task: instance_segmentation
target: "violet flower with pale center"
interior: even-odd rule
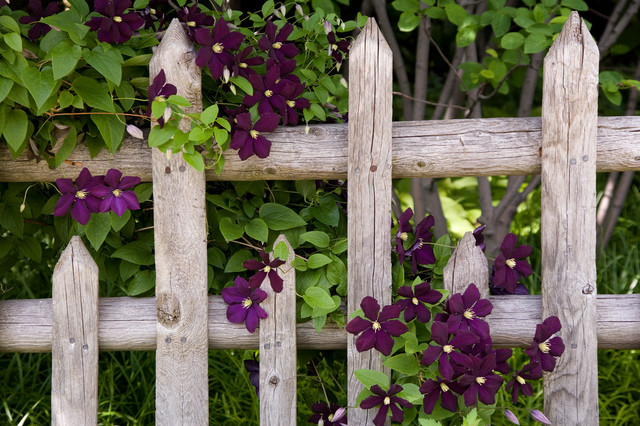
[[[482,339],[489,339],[489,325],[480,318],[488,316],[492,310],[492,303],[487,299],[480,299],[480,292],[475,284],[471,283],[462,295],[457,293],[450,297],[445,306],[445,310],[448,315],[446,322],[449,328],[449,333],[454,333],[460,330],[469,330]],[[442,316],[437,317],[442,319]]]
[[[491,405],[495,403],[495,396],[503,382],[503,378],[494,373],[495,365],[495,354],[491,354],[482,358],[473,356],[469,356],[463,364],[467,370],[459,380],[460,385],[467,387],[463,394],[466,407],[476,404],[478,399],[484,404]]]
[[[238,150],[238,154],[241,159],[245,160],[254,154],[261,158],[266,158],[270,152],[271,142],[261,134],[271,132],[277,127],[280,120],[279,114],[269,113],[262,114],[259,120],[253,125],[249,112],[236,115],[236,125],[231,137],[230,148]]]
[[[336,61],[338,65],[337,67],[339,71],[339,69],[343,59],[343,52],[346,56],[349,52],[349,48],[350,44],[348,40],[337,40],[335,33],[332,31],[327,34],[327,38],[329,43],[329,53]]]
[[[517,235],[510,233],[504,239],[500,248],[500,253],[496,258],[494,262],[494,270],[493,285],[498,288],[502,287],[512,294],[515,292],[515,287],[521,276],[524,277],[531,275],[533,271],[528,262],[523,259],[531,254],[532,248],[528,245],[521,245],[516,248],[517,240]]]
[[[431,328],[431,340],[438,345],[430,344],[424,352],[420,364],[427,366],[438,360],[438,365],[439,371],[442,377],[447,380],[452,380],[456,372],[456,367],[464,362],[469,357],[458,351],[473,345],[479,341],[478,337],[472,333],[467,331],[460,331],[453,335],[448,332],[447,324],[442,322],[434,321]]]
[[[526,380],[539,380],[542,376],[542,371],[539,364],[536,362],[531,362],[523,367],[521,370],[515,372],[512,379],[507,384],[505,388],[506,391],[511,390],[513,404],[517,404],[519,392],[529,397],[533,395],[533,387]]]
[[[409,233],[413,232],[412,226],[410,225],[409,220],[413,217],[413,212],[411,208],[409,208],[403,212],[398,220],[398,229],[395,236],[396,240],[396,251],[398,252],[399,260],[401,263],[404,261],[405,255],[404,242],[408,240],[409,236]]]
[[[411,286],[402,286],[398,289],[398,293],[403,299],[398,300],[395,304],[401,307],[404,312],[404,319],[407,323],[415,318],[422,323],[428,323],[431,317],[431,311],[423,304],[426,303],[432,305],[437,304],[442,298],[442,294],[436,290],[432,290],[429,283],[426,281],[412,288]]]
[[[266,299],[267,295],[263,290],[250,288],[248,282],[239,276],[234,281],[235,286],[222,289],[223,300],[229,305],[227,309],[227,319],[232,323],[239,324],[245,322],[246,327],[249,332],[253,333],[257,327],[259,319],[265,319],[269,316],[258,304]]]
[[[94,0],[94,9],[104,17],[94,17],[85,23],[93,31],[97,31],[97,37],[99,41],[109,43],[120,44],[128,41],[131,37],[134,31],[142,27],[145,23],[144,19],[135,12],[124,13],[131,5],[131,0]]]
[[[71,214],[72,218],[82,225],[86,225],[90,219],[91,213],[96,213],[100,211],[101,197],[94,192],[97,187],[103,183],[104,176],[98,176],[92,177],[90,172],[87,168],[83,168],[76,180],[74,185],[73,180],[66,178],[57,179],[56,184],[62,195],[58,201],[54,209],[54,216],[64,216],[71,208]]]
[[[419,389],[422,394],[424,394],[423,403],[423,409],[426,414],[431,414],[438,400],[440,400],[442,408],[444,408],[456,414],[458,407],[458,396],[455,394],[461,395],[465,389],[456,382],[439,377],[436,379],[430,379],[423,383]]]
[[[551,372],[555,367],[556,359],[554,358],[561,356],[565,349],[561,336],[551,338],[554,334],[561,330],[561,324],[557,316],[551,316],[544,320],[542,324],[537,324],[535,335],[531,346],[525,351],[530,358],[532,362],[538,362],[543,371]]]
[[[19,22],[23,24],[35,23],[29,31],[28,36],[31,40],[35,40],[47,34],[51,30],[51,26],[41,22],[39,22],[42,18],[53,15],[59,12],[59,4],[56,2],[49,2],[44,9],[41,0],[29,0],[28,7],[31,13],[29,16],[24,16],[19,19]]]
[[[203,68],[206,64],[214,79],[218,79],[222,76],[224,67],[231,68],[234,61],[234,57],[230,50],[237,50],[244,39],[244,35],[239,32],[231,32],[224,18],[219,17],[210,33],[207,28],[200,28],[195,30],[195,41],[202,46],[198,51],[195,62],[198,67]]]
[[[375,394],[364,399],[360,404],[360,408],[369,409],[380,405],[379,411],[373,420],[374,426],[380,426],[384,425],[388,411],[391,409],[392,415],[392,421],[400,423],[404,422],[404,413],[399,406],[406,408],[414,406],[408,401],[395,395],[403,390],[402,386],[396,384],[390,385],[389,392],[385,392],[380,386],[376,385],[372,386],[369,390]]]
[[[253,51],[253,46],[248,46],[240,52],[239,52],[234,56],[233,63],[231,66],[231,71],[233,75],[237,76],[241,76],[248,79],[252,75],[256,74],[256,71],[250,67],[260,65],[264,63],[264,58],[258,56],[248,57]]]
[[[166,84],[166,78],[164,70],[161,69],[154,79],[148,90],[148,107],[145,115],[150,117],[152,113],[152,105],[153,101],[165,102],[169,96],[177,94],[177,88],[171,84]],[[161,128],[164,126],[164,117],[159,117],[157,121]]]
[[[484,252],[486,248],[486,244],[484,242],[484,237],[483,232],[486,227],[486,225],[483,225],[476,227],[473,232],[473,235],[476,241],[476,246],[480,247],[480,249]]]
[[[263,51],[268,52],[269,56],[279,62],[283,62],[294,57],[299,54],[299,49],[292,43],[285,43],[293,30],[293,25],[288,22],[278,31],[277,26],[271,21],[267,21],[265,28],[265,33],[258,43],[258,45]]]
[[[325,426],[334,426],[332,425],[341,426],[347,424],[346,411],[345,409],[337,404],[332,403],[328,407],[326,403],[317,403],[312,405],[312,411],[314,413],[308,420],[310,423],[321,424]]]
[[[374,348],[386,356],[390,356],[394,343],[392,336],[397,337],[407,332],[408,330],[407,326],[397,319],[401,312],[401,307],[394,305],[386,305],[380,312],[380,306],[376,299],[370,296],[366,296],[362,300],[360,305],[366,318],[356,317],[351,320],[346,327],[347,331],[355,335],[362,333],[356,340],[356,349],[361,352]]]
[[[307,87],[304,83],[297,82],[291,82],[281,87],[280,94],[284,102],[284,105],[276,105],[281,114],[283,125],[298,125],[298,114],[296,109],[308,109],[310,106],[310,101],[304,97],[300,97]],[[274,103],[277,104],[278,99],[276,99]]]
[[[258,103],[258,114],[274,113],[274,105],[272,105],[273,100],[277,98],[281,98],[280,104],[284,104],[284,100],[280,94],[281,85],[280,67],[276,65],[270,68],[265,75],[264,78],[257,74],[250,75],[248,79],[253,88],[253,94],[245,96],[242,102],[246,107],[251,107]]]
[[[197,2],[189,7],[185,7],[177,12],[179,20],[183,22],[189,37],[193,41],[195,41],[195,34],[196,30],[203,28],[207,29],[214,25],[215,19],[211,16],[201,11]]]
[[[104,198],[100,205],[100,212],[107,212],[111,210],[119,216],[122,216],[126,210],[138,210],[140,207],[136,192],[129,190],[141,182],[141,177],[125,176],[121,181],[122,173],[118,170],[110,168],[104,178],[104,184],[94,187],[94,194]]]
[[[259,254],[262,261],[251,259],[244,262],[243,267],[248,270],[255,270],[259,271],[249,279],[249,286],[252,288],[259,288],[266,277],[268,277],[274,292],[278,293],[282,291],[283,287],[283,279],[278,275],[277,268],[286,262],[276,257],[270,261],[269,256],[263,248]]]

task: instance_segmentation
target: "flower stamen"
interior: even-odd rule
[[[252,305],[253,301],[249,298],[245,298],[241,303],[243,308],[246,309],[247,309]]]
[[[215,52],[213,53],[221,53],[224,49],[223,45],[220,43],[216,43],[212,46],[212,50]]]
[[[507,259],[505,263],[512,269],[514,269],[516,265],[516,260],[513,258]]]
[[[114,16],[113,19],[116,23],[121,23],[122,21],[122,17],[118,16]]]
[[[442,348],[445,353],[451,353],[453,350],[454,349],[452,345],[444,345]]]
[[[83,189],[76,192],[76,198],[81,199],[85,199],[89,192]]]
[[[480,385],[484,385],[486,381],[487,380],[483,377],[478,377],[475,379],[478,384]]]
[[[546,354],[547,353],[550,351],[550,345],[548,339],[547,341],[540,343],[538,346],[541,351]]]
[[[384,405],[390,405],[390,397],[386,396],[383,401]]]
[[[377,331],[381,329],[381,326],[379,322],[375,321],[372,324],[372,329],[375,331]]]

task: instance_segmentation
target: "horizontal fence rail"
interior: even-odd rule
[[[541,146],[542,134],[540,118],[493,118],[481,119],[394,122],[392,129],[392,174],[394,178],[413,177],[453,177],[539,174],[541,170]],[[268,136],[273,143],[270,156],[266,159],[252,158],[242,162],[232,150],[227,156],[224,169],[220,177],[212,170],[207,171],[205,179],[239,181],[262,180],[288,180],[343,179],[347,177],[348,155],[347,138],[348,124],[309,125],[309,132],[302,126],[287,128],[281,127]],[[84,166],[90,168],[93,174],[105,174],[109,168],[116,167],[126,175],[140,176],[143,181],[151,181],[151,150],[145,141],[127,137],[119,151],[113,154],[103,150],[92,159],[86,146],[80,143],[63,166],[51,170],[45,161],[36,161],[32,153],[26,152],[13,160],[6,146],[0,147],[0,182],[22,182],[53,181],[58,178],[76,176]],[[640,170],[640,116],[623,117],[599,117],[597,137],[597,172]]]
[[[155,350],[157,314],[155,298],[112,297],[99,299],[99,346],[101,351]],[[21,353],[51,352],[52,325],[51,308],[51,299],[0,300],[0,352]],[[525,347],[530,344],[537,324],[542,320],[541,296],[488,296],[494,308],[487,320],[490,326],[493,344],[503,347]],[[601,295],[597,295],[597,333],[599,349],[640,349],[640,294],[620,295]],[[226,305],[220,296],[209,296],[208,335],[209,349],[259,349],[259,333],[250,334],[243,324],[231,324],[226,319]],[[346,349],[347,332],[330,321],[319,335],[311,322],[297,324],[297,348],[302,349]]]

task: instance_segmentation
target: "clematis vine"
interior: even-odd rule
[[[134,31],[140,29],[145,23],[144,19],[135,12],[124,13],[132,4],[130,0],[94,0],[94,5],[95,11],[104,16],[91,18],[85,25],[89,26],[92,31],[97,31],[97,37],[99,41],[109,43],[120,44],[129,40],[132,36]]]
[[[379,385],[373,385],[369,390],[374,394],[364,399],[360,404],[360,408],[369,409],[379,406],[380,407],[378,412],[373,420],[374,425],[379,426],[384,425],[388,411],[391,410],[392,416],[392,421],[400,423],[404,422],[404,413],[400,407],[409,408],[413,406],[410,402],[396,395],[403,390],[402,385],[394,384],[390,386],[386,393]]]
[[[105,198],[101,201],[100,208],[100,212],[105,212],[112,211],[119,216],[122,216],[126,210],[137,210],[140,208],[137,194],[131,190],[134,186],[140,183],[141,177],[127,176],[122,179],[122,172],[115,169],[109,169],[104,178],[104,184],[97,185],[94,189],[94,194]]]
[[[530,255],[532,250],[531,246],[527,245],[521,245],[516,248],[517,240],[517,235],[510,233],[504,239],[500,248],[500,253],[496,258],[494,262],[494,268],[493,285],[498,288],[503,288],[509,293],[513,294],[516,289],[516,284],[520,277],[526,277],[532,274],[532,269],[528,262],[523,259]]]
[[[155,101],[165,102],[169,96],[177,94],[177,89],[174,85],[166,83],[166,76],[164,70],[160,70],[149,87],[148,92],[148,106],[145,114],[150,117],[152,113],[152,103]],[[160,117],[157,121],[161,128],[164,126],[164,117]]]
[[[35,40],[47,34],[51,30],[51,26],[39,21],[43,18],[53,15],[59,12],[59,4],[56,2],[49,2],[44,9],[41,0],[29,0],[28,7],[31,13],[31,15],[21,17],[18,22],[25,24],[34,23],[28,33],[28,39]]]
[[[202,68],[207,66],[214,79],[219,79],[223,74],[224,67],[230,69],[234,61],[234,56],[230,50],[237,50],[244,39],[244,35],[239,32],[231,32],[224,18],[218,18],[210,33],[208,28],[199,28],[195,30],[195,41],[202,46],[198,51],[195,62],[197,66]]]
[[[227,309],[227,319],[232,323],[240,324],[245,323],[246,327],[249,332],[254,333],[260,319],[266,319],[269,315],[258,305],[266,299],[267,295],[262,289],[252,289],[247,281],[241,277],[237,277],[234,281],[235,286],[222,289],[223,300],[229,305]]]
[[[312,411],[314,414],[309,418],[309,422],[325,426],[341,426],[347,424],[346,412],[345,408],[333,403],[328,406],[326,403],[319,403],[315,404],[312,404]]]
[[[261,134],[271,132],[277,127],[281,117],[274,113],[264,113],[256,123],[252,123],[250,113],[246,113],[241,113],[236,116],[236,125],[231,137],[230,148],[238,150],[238,154],[241,159],[245,160],[255,154],[260,158],[265,158],[270,154],[271,142]]]
[[[407,323],[415,318],[422,323],[428,323],[431,318],[431,312],[424,304],[436,305],[442,298],[442,293],[431,289],[430,284],[426,281],[413,287],[409,286],[403,286],[397,289],[398,295],[403,297],[395,303],[401,307],[404,312],[404,319]]]
[[[75,182],[67,178],[56,179],[56,184],[62,195],[58,201],[54,209],[54,216],[63,216],[67,214],[70,208],[72,218],[82,225],[86,225],[89,221],[91,213],[96,213],[100,211],[101,197],[94,192],[98,186],[102,185],[104,176],[92,176],[90,172],[87,168],[83,168]]]
[[[243,267],[248,270],[259,271],[249,279],[249,286],[254,289],[260,287],[264,279],[268,277],[273,291],[277,293],[281,292],[283,288],[283,279],[279,276],[277,268],[286,262],[278,258],[270,260],[268,255],[263,248],[260,252],[261,261],[253,259],[248,260],[243,263]]]
[[[265,33],[258,43],[259,46],[263,51],[268,52],[268,56],[279,62],[283,62],[294,57],[299,54],[299,50],[294,43],[285,43],[293,30],[293,25],[288,22],[278,31],[277,26],[271,21],[267,21],[265,28]]]
[[[534,339],[529,348],[525,350],[532,362],[538,362],[542,370],[550,372],[555,368],[556,359],[554,358],[561,356],[565,349],[561,336],[551,337],[556,333],[560,331],[562,327],[558,317],[552,316],[545,319],[542,324],[537,324]]]

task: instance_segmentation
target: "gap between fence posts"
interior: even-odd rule
[[[360,308],[360,303],[365,296],[375,297],[382,306],[391,303],[391,247],[389,230],[392,222],[391,213],[392,91],[392,53],[374,19],[370,17],[351,49],[349,62],[350,68],[349,76],[348,173],[349,190],[348,213],[348,309],[349,315]],[[363,387],[354,375],[354,370],[367,369],[389,372],[383,365],[380,353],[372,349],[361,353],[356,350],[354,336],[349,334],[347,340],[348,380],[348,423],[356,425],[371,424],[376,410],[364,410],[356,407],[356,399]]]
[[[157,331],[156,366],[156,425],[207,425],[209,421],[208,374],[208,356],[207,237],[205,195],[205,176],[184,161],[180,152],[169,157],[153,147],[152,156],[156,282]],[[202,111],[201,86],[201,71],[195,64],[195,50],[178,19],[173,19],[149,64],[151,83],[162,69],[165,73],[167,83],[176,85],[178,95],[185,97],[192,105],[184,111],[190,113]],[[183,119],[180,125],[182,131],[190,131],[189,119]]]
[[[290,425],[295,425],[297,412],[297,349],[296,326],[296,286],[295,269],[290,265],[295,257],[294,251],[284,235],[280,235],[273,244],[274,251],[279,242],[284,242],[288,250],[289,255],[285,263],[278,268],[280,276],[283,280],[283,290],[279,293],[275,293],[271,287],[269,277],[265,278],[261,287],[268,295],[267,299],[262,303],[262,307],[270,316],[266,319],[260,321],[260,422],[261,426]],[[275,259],[272,251],[270,259]]]
[[[98,391],[98,267],[78,236],[74,236],[58,261],[53,274],[52,305],[52,384],[51,388],[52,414],[52,425],[97,425]]]
[[[561,335],[566,348],[564,354],[559,358],[554,372],[544,376],[545,415],[556,425],[598,425],[597,325],[596,304],[596,150],[599,52],[596,44],[576,11],[572,12],[544,60],[542,116],[542,203],[541,207],[542,289],[542,306],[543,318],[553,315],[558,317],[562,325]]]

